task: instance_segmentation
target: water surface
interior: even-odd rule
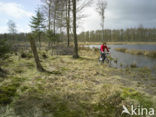
[[[130,49],[145,50],[153,51],[154,49],[156,52],[156,45],[147,45],[143,44],[145,45],[108,45],[108,47],[112,48],[110,49],[111,55],[112,57],[117,59],[118,63],[116,64],[113,63],[113,66],[116,67],[122,67],[120,66],[124,67],[132,65],[130,64],[135,64],[139,67],[147,67],[151,69],[152,71],[156,71],[156,59],[154,58],[149,57],[142,55],[134,55],[126,53],[122,53],[122,52],[115,51],[115,48],[125,48]],[[89,45],[90,48],[96,47],[94,48],[100,48],[100,45]]]

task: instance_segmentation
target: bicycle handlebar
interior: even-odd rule
[[[109,52],[103,52],[101,53],[110,54],[110,52]]]

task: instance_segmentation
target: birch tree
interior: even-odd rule
[[[13,40],[14,42],[15,36],[17,31],[15,22],[13,20],[9,20],[7,24],[8,24],[8,30],[11,35],[12,35]]]
[[[101,21],[102,33],[103,31],[102,36],[104,42],[104,26],[105,14],[105,10],[107,6],[107,2],[104,0],[98,0],[97,7],[96,9],[101,18]]]

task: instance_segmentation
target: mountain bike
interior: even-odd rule
[[[107,53],[102,53],[100,57],[98,59],[99,63],[104,64],[104,62],[105,62],[110,65],[111,65],[111,57],[112,59],[110,52],[105,52]]]

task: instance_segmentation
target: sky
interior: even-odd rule
[[[105,13],[105,28],[110,29],[118,29],[135,28],[142,24],[144,27],[149,28],[156,28],[156,0],[106,0],[108,5],[107,6]],[[40,0],[0,0],[0,33],[4,33],[8,32],[8,28],[7,23],[9,20],[13,20],[16,24],[18,33],[19,32],[30,32],[31,30],[29,26],[30,18],[35,14],[35,10],[40,6]],[[91,30],[96,30],[101,29],[100,24],[100,17],[96,11],[96,4],[97,0],[94,0],[92,5],[89,7],[85,8],[84,12],[87,16],[79,25],[78,33],[79,32]]]

